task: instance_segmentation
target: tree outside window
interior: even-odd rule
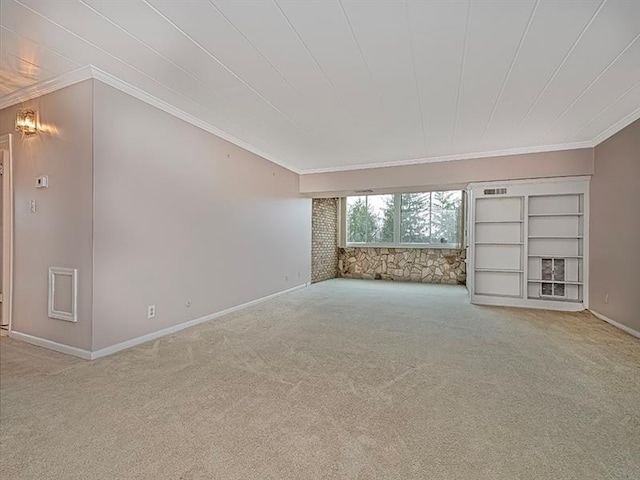
[[[462,191],[427,192],[347,197],[347,244],[371,244],[459,247],[461,242]]]

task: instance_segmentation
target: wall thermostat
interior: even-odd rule
[[[37,177],[36,182],[36,188],[47,188],[48,186],[48,176],[46,175],[41,176]]]

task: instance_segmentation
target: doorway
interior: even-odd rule
[[[0,254],[0,328],[4,331],[11,330],[11,315],[13,257],[13,191],[12,134],[0,136]]]

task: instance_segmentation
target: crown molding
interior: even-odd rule
[[[92,65],[87,65],[20,89],[0,98],[0,110],[70,86],[89,79],[95,79],[201,129],[208,132],[280,166],[300,175],[352,171],[400,166],[405,166],[463,160],[569,150],[595,147],[624,128],[640,118],[640,108],[635,110],[597,136],[588,141],[549,145],[467,153],[463,154],[428,157],[404,160],[312,169],[298,169],[280,160],[249,143],[214,126],[142,90],[115,76]]]
[[[94,66],[90,66],[92,78],[134,97],[169,114],[203,130],[215,135],[227,141],[267,160],[293,172],[299,174],[298,170],[247,142],[224,131],[182,110],[177,108],[150,94]]]
[[[638,108],[610,127],[599,135],[592,139],[593,147],[594,147],[611,137],[629,125],[640,118],[640,108]]]
[[[593,142],[591,141],[532,147],[527,147],[460,154],[443,156],[421,158],[406,160],[354,165],[316,169],[300,170],[300,175],[312,174],[362,170],[366,169],[416,165],[431,163],[438,163],[452,161],[476,159],[506,156],[559,151],[589,148],[593,148]]]
[[[187,113],[109,73],[102,70],[92,65],[88,65],[26,87],[0,98],[0,109],[6,108],[90,79],[97,80],[138,99],[188,123],[210,133],[299,175],[299,170],[283,162],[249,143]]]
[[[20,89],[10,94],[4,96],[0,98],[0,109],[2,109],[30,100],[92,78],[92,67],[88,65],[50,78]]]

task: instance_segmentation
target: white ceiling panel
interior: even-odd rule
[[[448,155],[451,151],[451,144],[456,117],[456,109],[459,87],[458,79],[460,75],[465,44],[467,21],[470,11],[468,2],[459,2],[443,1],[439,2],[408,2],[408,14],[414,52],[416,76],[427,141],[427,151],[429,155]],[[449,72],[446,76],[440,72]]]
[[[514,60],[521,40],[526,31],[527,24],[533,13],[534,1],[506,1],[489,1],[471,4],[470,16],[468,24],[467,37],[460,83],[459,102],[457,110],[457,119],[454,129],[451,144],[451,150],[474,151],[481,139],[483,130],[489,120],[493,107],[498,99],[501,88],[509,72],[510,66]],[[496,35],[495,31],[501,31],[500,35]]]
[[[603,140],[602,136],[604,132],[610,135],[616,133],[617,130],[602,131],[602,125],[608,125],[612,127],[622,120],[627,119],[631,120],[636,119],[640,116],[640,84],[636,84],[633,88],[628,91],[623,93],[616,101],[607,107],[596,116],[589,120],[583,119],[583,124],[572,134],[567,138],[571,142],[581,142],[587,140],[594,139]]]
[[[343,1],[344,9],[373,77],[373,82],[381,93],[381,99],[388,122],[388,130],[383,134],[387,144],[386,151],[392,143],[402,159],[426,157],[427,142],[425,133],[422,126],[423,122],[413,65],[413,57],[406,5],[400,2],[383,2]]]
[[[165,85],[177,91],[183,89],[196,101],[202,99],[205,106],[220,114],[222,102],[233,101],[238,108],[250,113],[253,123],[266,130],[267,135],[281,135],[288,130],[289,124],[296,126],[255,93],[243,84],[221,65],[206,54],[182,34],[177,34],[185,40],[177,45],[181,48],[183,62],[186,58],[192,58],[191,66],[198,66],[205,71],[198,73],[216,81],[215,90],[209,88],[181,69],[155,53],[148,47],[139,42],[131,42],[132,36],[116,26],[80,3],[70,3],[64,10],[59,8],[57,3],[44,0],[23,0],[24,4],[62,27],[79,35],[89,43],[128,65],[134,66],[154,78],[162,78]],[[127,2],[125,9],[133,8],[136,2]],[[147,13],[154,16],[159,16],[150,8]],[[304,131],[298,128],[297,136],[304,135]]]
[[[549,126],[543,135],[535,141],[540,143],[553,144],[559,143],[575,132],[575,125],[586,119],[594,118],[603,110],[616,101],[620,92],[625,92],[632,88],[640,82],[640,37],[624,52],[622,56],[592,84],[575,101],[571,106],[567,108],[557,120]]]
[[[0,9],[0,105],[23,97],[22,89],[91,64],[118,79],[127,92],[144,92],[158,100],[156,104],[191,121],[299,172],[335,170],[486,155],[494,151],[532,151],[593,145],[640,115],[640,0],[407,0],[194,0],[186,2],[178,0],[1,0]]]
[[[523,40],[521,48],[495,110],[494,115],[490,119],[478,148],[482,150],[498,150],[504,147],[506,138],[512,135],[527,112],[535,103],[539,94],[544,90],[581,34],[597,12],[602,0],[580,2],[556,1],[542,1],[537,6],[527,33]]]
[[[32,64],[36,65],[54,75],[70,71],[81,66],[79,63],[63,56],[36,42],[31,41],[28,37],[18,35],[4,27],[0,27],[0,42],[2,50],[23,60]]]
[[[519,125],[511,140],[517,143],[531,144],[553,124],[564,111],[568,107],[589,87],[591,83],[617,60],[619,55],[629,46],[640,33],[640,0],[612,0],[605,3],[564,64],[549,86],[542,94],[537,103]]]

